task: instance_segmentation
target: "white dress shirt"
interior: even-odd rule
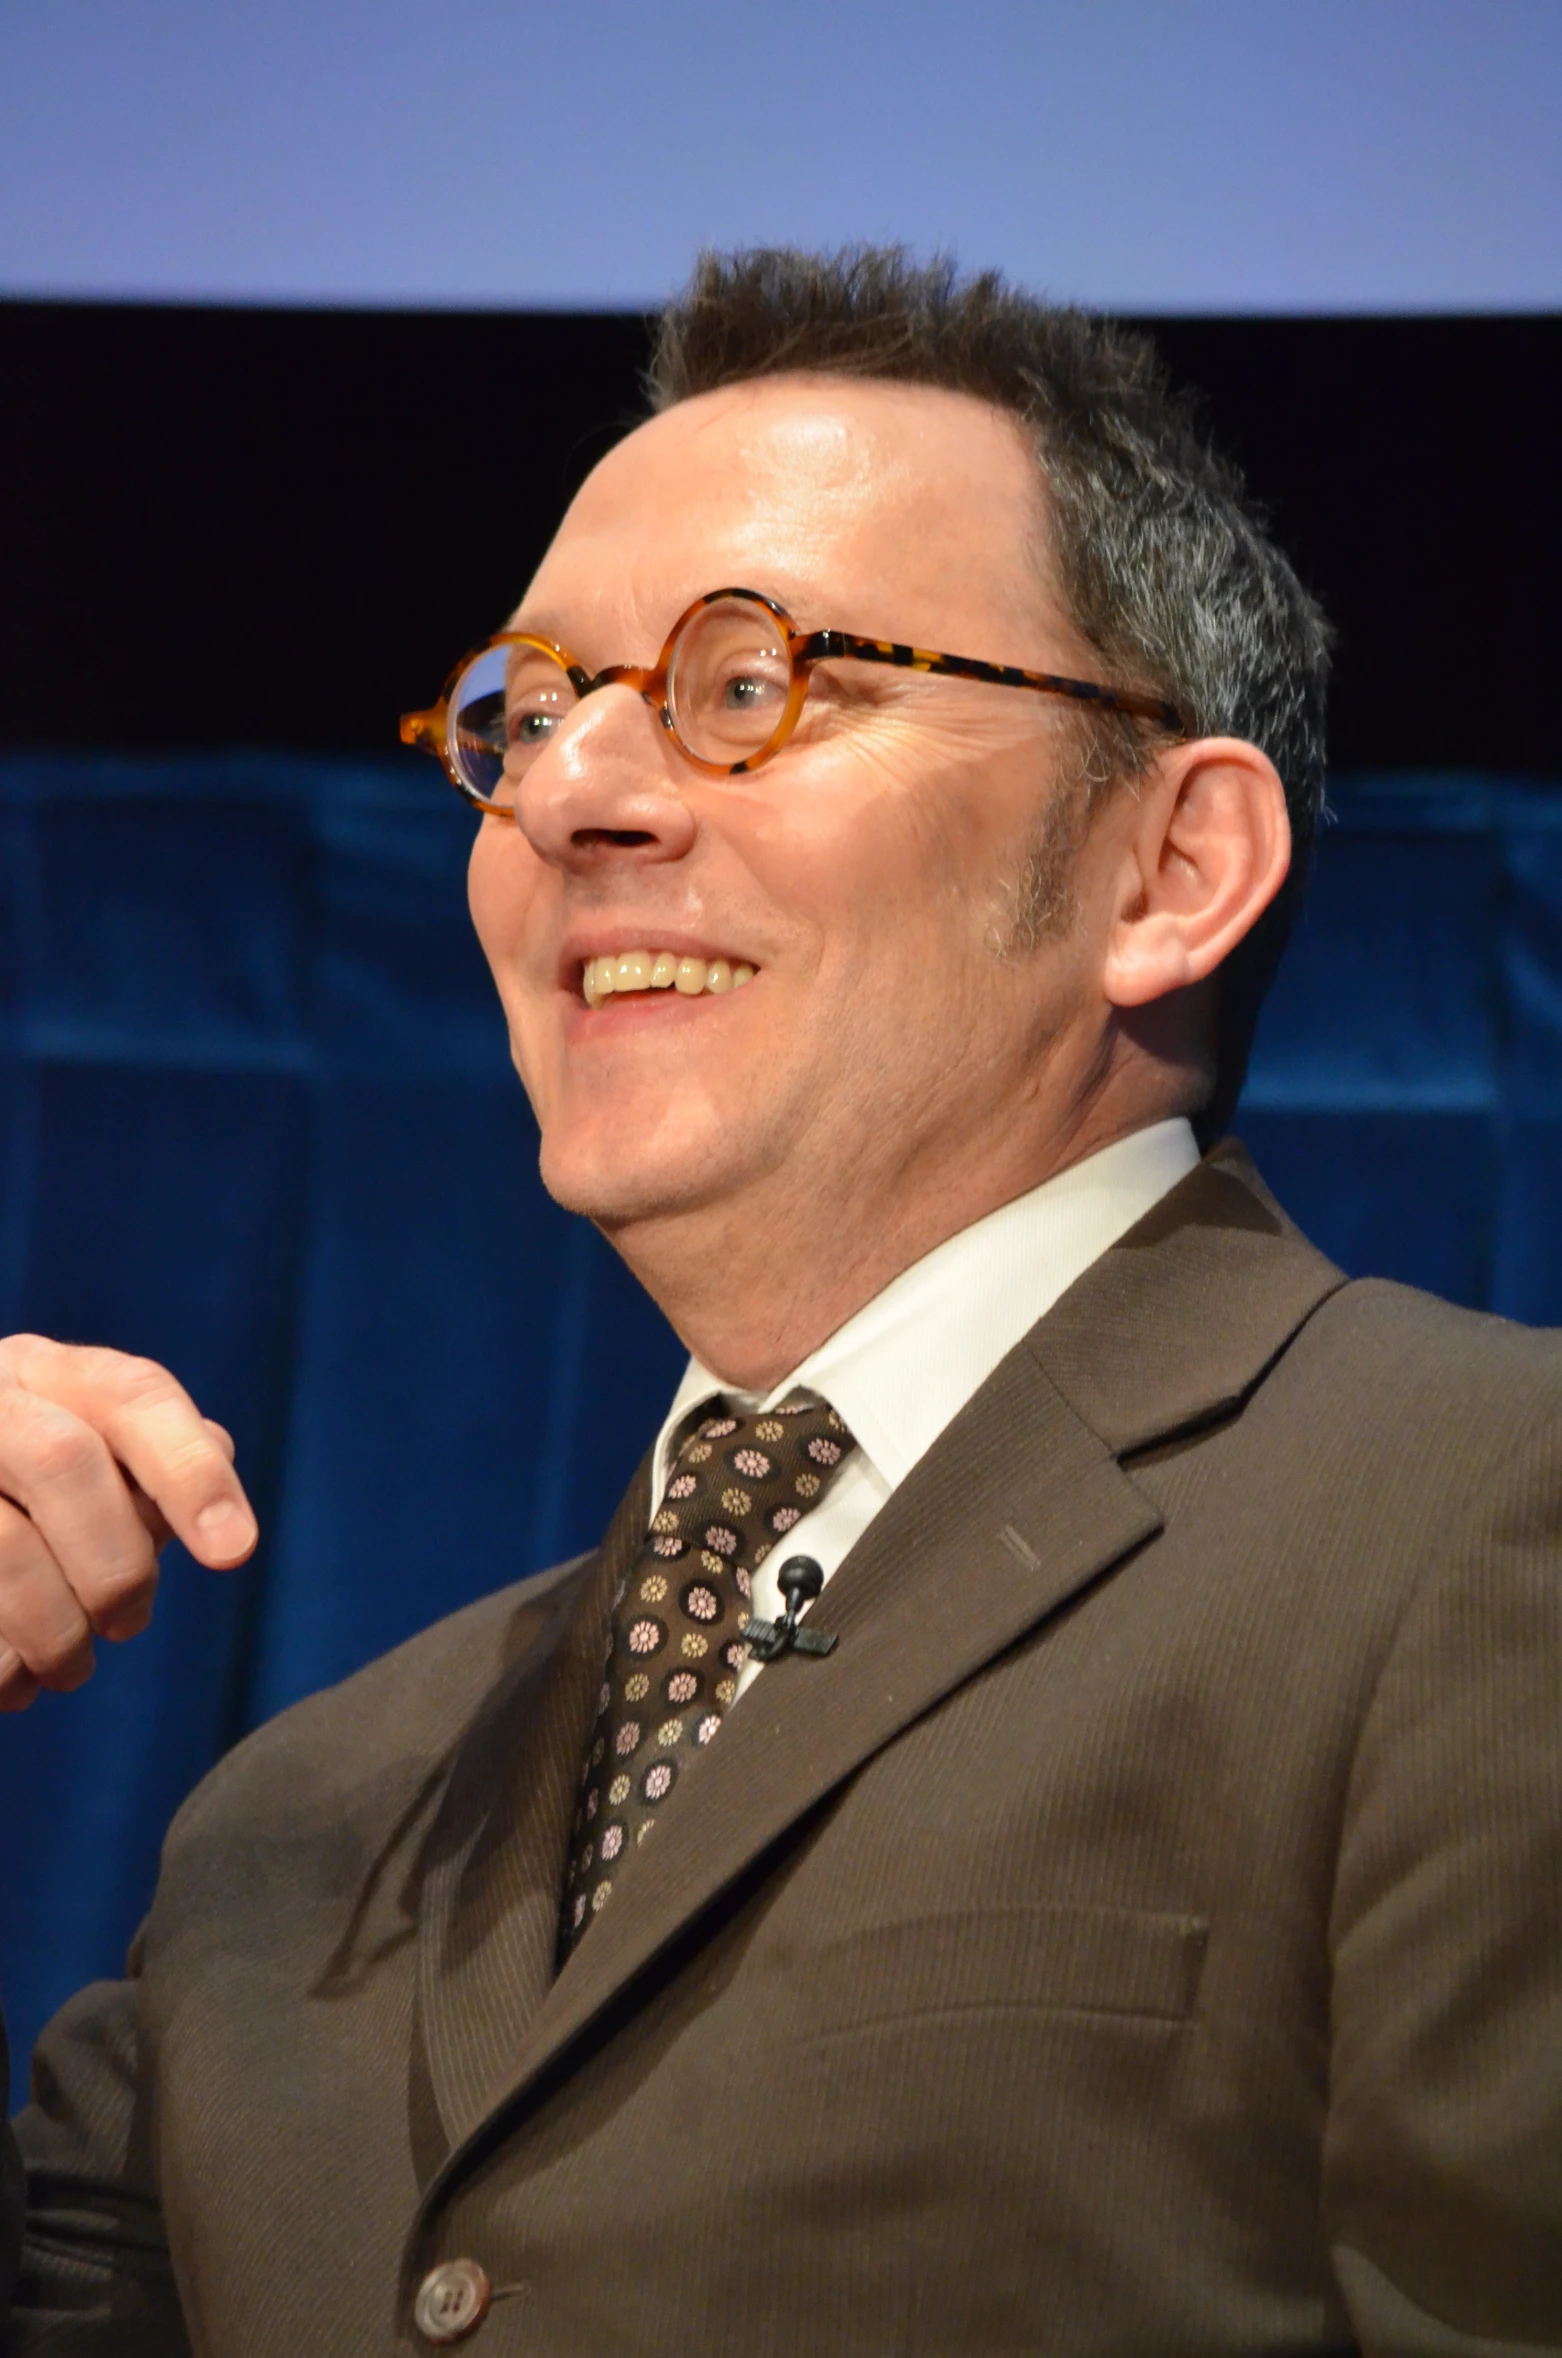
[[[671,1444],[679,1425],[700,1402],[721,1394],[745,1413],[766,1413],[800,1385],[820,1393],[845,1421],[857,1444],[818,1508],[802,1517],[753,1577],[752,1612],[775,1619],[783,1609],[773,1573],[785,1556],[802,1551],[818,1561],[826,1583],[898,1485],[1008,1352],[1079,1276],[1197,1164],[1200,1155],[1189,1122],[1175,1117],[1123,1138],[961,1230],[905,1270],[763,1397],[725,1385],[691,1357],[658,1440],[653,1473],[657,1507],[670,1474]],[[751,1661],[739,1678],[740,1695],[762,1667]]]

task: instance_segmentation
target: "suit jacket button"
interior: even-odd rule
[[[481,2266],[472,2259],[460,2258],[437,2265],[421,2281],[414,2304],[414,2324],[426,2340],[437,2345],[454,2344],[476,2328],[488,2310],[491,2294],[489,2279]]]

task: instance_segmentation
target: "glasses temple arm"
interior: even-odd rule
[[[880,641],[825,628],[808,634],[792,644],[793,662],[803,665],[833,657],[848,657],[903,668],[1050,693],[1143,717],[1186,736],[1188,728],[1174,706],[1165,700],[1061,675],[1044,674],[893,642]]]

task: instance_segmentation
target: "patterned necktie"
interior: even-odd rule
[[[705,1411],[679,1447],[663,1501],[613,1606],[603,1682],[582,1773],[562,1902],[558,1960],[562,1964],[611,1892],[615,1864],[648,1836],[691,1754],[712,1742],[732,1701],[745,1658],[752,1574],[779,1538],[820,1502],[854,1443],[843,1422],[818,1396],[799,1389],[768,1414],[737,1416],[721,1401]]]

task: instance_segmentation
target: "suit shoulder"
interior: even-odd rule
[[[1472,1311],[1390,1280],[1365,1279],[1349,1282],[1320,1303],[1274,1371],[1283,1391],[1304,1401],[1321,1418],[1402,1450],[1407,1461],[1490,1466],[1522,1449],[1528,1437],[1562,1447],[1562,1330],[1530,1328],[1488,1313]]]
[[[1529,1327],[1499,1316],[1458,1306],[1434,1295],[1384,1278],[1352,1279],[1325,1298],[1308,1323],[1308,1337],[1346,1367],[1354,1363],[1377,1381],[1389,1367],[1399,1369],[1406,1384],[1477,1393],[1488,1385],[1516,1386],[1540,1399],[1562,1395],[1562,1329]]]

